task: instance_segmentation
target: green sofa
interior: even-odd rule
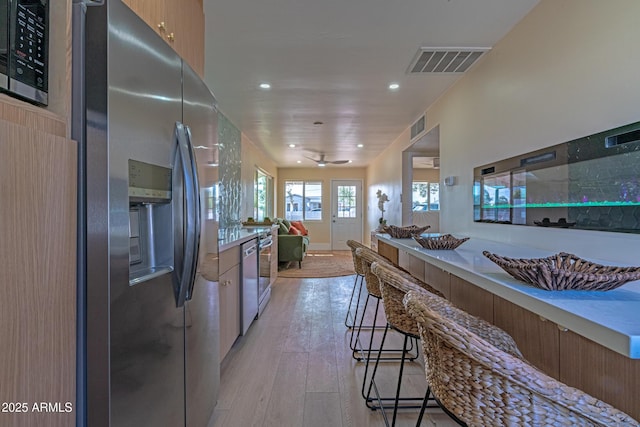
[[[285,262],[297,261],[299,268],[301,268],[301,264],[308,250],[310,241],[308,235],[299,235],[289,234],[289,230],[292,224],[286,219],[280,218],[276,218],[275,221],[279,226],[278,231],[278,263]]]

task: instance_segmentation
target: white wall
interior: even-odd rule
[[[407,129],[369,165],[366,172],[367,190],[368,199],[364,241],[370,244],[370,232],[377,228],[380,215],[376,194],[378,188],[389,197],[389,201],[385,205],[384,217],[389,225],[402,225],[402,206],[401,202],[402,186],[402,153],[410,144],[410,129]]]
[[[274,178],[274,201],[273,212],[275,212],[275,203],[277,199],[277,168],[275,163],[260,149],[249,139],[242,133],[241,142],[241,189],[242,193],[241,208],[241,218],[244,222],[249,217],[254,217],[254,194],[255,176],[256,168],[259,168]]]
[[[637,253],[640,243],[640,236],[617,233],[546,229],[477,223],[472,220],[472,173],[474,167],[640,120],[640,91],[639,87],[640,51],[637,46],[640,34],[637,18],[640,14],[640,0],[543,0],[506,37],[427,111],[427,129],[440,125],[441,176],[457,176],[458,185],[450,187],[441,186],[442,207],[440,225],[441,232],[452,232],[508,242],[525,244],[553,251],[564,250],[586,258],[611,260],[640,265]],[[391,199],[401,188],[401,174],[392,166],[400,164],[401,151],[409,144],[406,131],[368,169],[370,192],[375,193],[376,185],[384,186]]]
[[[509,242],[521,242],[545,249],[569,251],[585,257],[593,257],[638,263],[637,255],[630,255],[630,249],[640,247],[639,237],[625,234],[571,230],[543,230],[535,228],[472,223],[471,200],[472,171],[474,167],[639,120],[640,96],[638,85],[640,27],[634,18],[640,15],[640,2],[633,0],[617,0],[604,2],[596,0],[543,0],[506,38],[502,40],[476,69],[427,112],[429,127],[440,124],[441,172],[443,176],[458,175],[460,186],[445,187],[441,195],[443,202],[442,228]]]

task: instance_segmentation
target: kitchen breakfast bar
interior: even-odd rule
[[[604,292],[592,291],[548,291],[536,288],[515,279],[483,255],[484,250],[506,257],[529,258],[547,257],[553,253],[529,247],[473,238],[454,250],[426,250],[412,239],[395,239],[386,234],[376,234],[378,252],[442,292],[455,305],[498,326],[512,335],[527,360],[549,375],[571,386],[576,387],[626,412],[636,419],[640,418],[640,281],[629,282],[616,289]],[[617,265],[614,260],[591,260],[606,265]]]

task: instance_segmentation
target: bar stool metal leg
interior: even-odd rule
[[[427,386],[427,391],[426,391],[422,406],[416,423],[416,427],[420,427],[427,405],[430,394],[430,388],[431,387]]]
[[[360,294],[360,290],[358,292],[358,297],[356,301],[356,305],[355,312],[353,319],[349,325],[349,319],[351,312],[355,293],[358,286],[358,279],[360,279],[360,288],[361,290],[362,284],[363,279],[364,281],[364,276],[356,273],[354,283],[349,303],[348,310],[345,317],[345,326],[350,329],[354,327],[355,323],[355,319],[357,318],[357,311],[359,304]]]
[[[381,299],[368,293],[355,336],[355,341],[353,338],[354,329],[352,329],[352,336],[350,342],[350,347],[352,350],[352,357],[358,361],[366,361],[366,369],[368,369],[368,364],[370,359],[371,351],[375,352],[380,351],[385,353],[403,353],[403,358],[405,352],[410,354],[408,360],[413,361],[419,357],[418,351],[417,340],[415,347],[416,351],[414,355],[410,353],[414,350],[414,341],[411,341],[409,348],[395,348],[383,349],[384,337],[379,349],[373,349],[373,337],[375,329],[386,329],[386,326],[375,326],[377,319],[380,302]],[[356,348],[357,344],[360,343],[360,336],[362,329],[367,328],[362,325],[370,297],[376,298],[376,305],[374,313],[373,325],[374,326],[366,329],[371,329],[371,333],[368,348],[363,348],[361,344],[360,348]],[[401,357],[397,356],[391,356],[382,358],[383,361],[394,361],[401,360]],[[365,351],[367,354],[366,358],[364,355]],[[360,356],[356,355],[360,352]]]
[[[350,344],[350,348],[353,352],[357,351],[356,347],[361,331],[365,330],[384,329],[384,326],[379,325],[375,325],[375,319],[372,325],[364,325],[364,318],[366,311],[370,295],[368,292],[366,297],[364,306],[361,312],[360,322],[356,328],[356,324],[358,317],[359,307],[359,303],[362,293],[363,283],[365,279],[363,278],[358,289],[357,304],[355,309],[354,320],[354,325],[351,329]],[[362,358],[356,358],[356,360],[362,360]],[[376,309],[376,315],[377,313],[377,307]]]
[[[366,396],[364,396],[364,388],[366,381],[366,372],[365,375],[365,382],[363,382],[363,395],[366,404],[370,409],[375,410],[380,409],[384,419],[385,425],[389,426],[389,421],[385,409],[393,408],[393,416],[391,426],[395,426],[398,409],[403,408],[419,409],[423,407],[424,397],[400,397],[400,394],[405,363],[408,359],[405,352],[402,354],[397,385],[396,388],[396,393],[394,397],[381,397],[375,381],[375,377],[379,367],[379,363],[381,359],[381,353],[379,350],[369,384],[369,387]],[[407,349],[409,345],[413,345],[412,341],[416,340],[416,347],[418,347],[417,342],[417,338],[398,330],[387,324],[381,345],[381,349],[386,339],[389,327],[403,334],[404,338],[403,343],[403,348]],[[393,406],[385,405],[385,401],[393,401]],[[400,401],[405,402],[412,402],[400,406]],[[377,397],[371,397],[372,389],[375,393]],[[371,404],[374,400],[378,402],[378,405]]]
[[[364,316],[366,312],[369,300],[370,295],[368,293],[367,295],[364,306],[362,310],[360,321],[356,329],[355,326],[355,319],[354,322],[354,327],[351,331],[350,344],[350,348],[354,353],[356,350],[356,342],[358,342],[362,328],[362,324],[364,320]],[[356,306],[356,317],[358,313],[358,308]],[[358,294],[358,300],[360,297],[360,290]],[[355,331],[357,329],[357,334]],[[377,316],[377,310],[376,313]],[[355,336],[355,341],[354,339]]]
[[[448,412],[439,402],[435,397],[431,397],[431,393],[430,386],[428,386],[419,415],[418,419],[416,423],[416,427],[420,427],[421,425],[424,414],[426,408],[440,408],[448,415],[457,423],[462,426],[467,427],[464,423]],[[435,401],[436,405],[428,405],[428,402],[431,400]]]

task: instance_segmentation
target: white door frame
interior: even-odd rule
[[[336,247],[337,243],[334,238],[334,225],[337,218],[337,194],[335,194],[336,186],[345,183],[355,185],[360,189],[356,193],[356,218],[353,219],[359,222],[357,228],[358,232],[351,236],[348,237],[363,243],[364,229],[363,210],[364,196],[363,197],[364,188],[363,179],[331,179],[331,205],[330,218],[331,224],[330,228],[331,238],[331,250],[349,250],[349,246],[340,247]]]

